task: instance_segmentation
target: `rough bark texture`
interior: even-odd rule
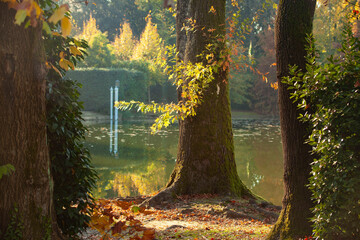
[[[251,193],[243,184],[237,175],[236,166],[234,158],[234,150],[229,95],[228,85],[227,81],[228,75],[228,70],[220,70],[215,76],[209,87],[205,92],[203,98],[203,102],[196,110],[196,116],[187,118],[180,122],[180,133],[176,166],[164,191],[160,193],[153,199],[158,199],[167,195],[201,194],[208,193],[226,195],[247,196],[252,197]],[[179,53],[178,57],[186,63],[190,62],[194,63],[203,61],[205,60],[197,56],[204,52],[206,44],[211,43],[211,36],[224,36],[225,32],[225,0],[200,1],[194,0],[177,0],[177,48]],[[187,18],[196,21],[195,30],[186,32],[183,29],[184,24],[188,25]],[[219,46],[213,53],[218,57],[225,46]],[[216,13],[209,12],[212,6],[216,11]],[[216,29],[210,35],[209,29]],[[179,100],[182,96],[179,92]]]
[[[4,176],[0,181],[0,238],[3,239],[5,233],[10,224],[11,217],[14,212],[15,204],[18,211],[16,222],[23,226],[22,235],[24,239],[43,239],[52,231],[52,209],[48,147],[46,141],[45,96],[45,80],[46,72],[44,64],[45,56],[41,36],[41,26],[34,28],[14,25],[15,10],[8,9],[7,4],[0,2],[0,57],[1,61],[0,72],[0,165],[11,163],[17,171],[9,176]]]
[[[297,65],[301,69],[305,70],[305,57],[306,35],[312,32],[312,24],[316,1],[312,0],[281,0],[278,6],[278,13],[276,21],[275,35],[277,64],[277,74],[279,85],[279,104],[282,136],[284,160],[284,175],[285,195],[283,199],[283,208],[279,218],[268,238],[269,239],[298,239],[299,237],[310,236],[312,230],[310,221],[311,213],[310,209],[313,205],[310,199],[311,194],[307,187],[309,175],[311,170],[310,164],[313,159],[310,153],[311,147],[304,143],[308,133],[307,126],[298,120],[299,112],[296,105],[290,98],[290,92],[287,85],[281,82],[282,78],[289,75],[288,65]]]

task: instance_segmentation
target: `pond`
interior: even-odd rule
[[[146,195],[158,191],[166,184],[175,165],[178,139],[178,131],[177,126],[173,126],[155,135],[151,135],[149,128],[153,122],[147,120],[137,121],[119,122],[116,143],[114,138],[115,134],[111,129],[109,122],[87,124],[88,129],[86,144],[90,150],[93,164],[98,172],[100,178],[94,193],[95,198],[108,198],[122,196]],[[243,183],[254,192],[274,204],[281,205],[283,193],[283,174],[282,151],[279,121],[272,119],[241,117],[233,120],[233,131],[237,171]]]

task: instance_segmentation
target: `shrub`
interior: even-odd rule
[[[90,162],[88,149],[83,144],[86,129],[82,123],[81,113],[82,105],[79,101],[79,94],[78,90],[80,85],[71,80],[63,79],[66,70],[60,66],[60,55],[63,55],[67,61],[75,65],[83,59],[83,55],[72,55],[70,47],[76,47],[83,52],[88,46],[85,40],[76,40],[70,37],[64,38],[60,36],[46,36],[44,41],[48,64],[54,67],[48,70],[47,79],[46,104],[47,138],[49,149],[51,174],[53,178],[53,199],[57,223],[64,234],[71,238],[75,238],[77,234],[85,229],[90,220],[89,214],[92,209],[92,202],[91,191],[95,184],[97,177],[96,173]]]
[[[293,97],[299,102],[299,106],[305,112],[300,119],[312,123],[312,132],[308,140],[313,147],[316,158],[312,165],[312,172],[309,186],[312,192],[312,197],[316,204],[313,210],[314,234],[320,239],[360,239],[360,105],[360,41],[352,35],[351,27],[347,26],[344,31],[339,57],[335,58],[331,56],[325,65],[318,64],[313,40],[311,42],[308,57],[307,71],[304,75],[294,67],[290,72],[295,76],[286,80],[293,86],[294,92]]]
[[[147,69],[146,63],[129,61],[130,62],[123,62],[122,66],[127,68],[119,69],[78,69],[74,71],[68,71],[67,76],[73,79],[77,79],[83,86],[80,90],[80,101],[84,101],[84,107],[86,111],[92,111],[107,114],[109,113],[110,91],[110,86],[114,87],[116,79],[120,81],[119,95],[119,99],[128,101],[132,100],[147,101],[147,76],[146,72],[141,71],[141,68]],[[161,101],[163,97],[168,101],[176,101],[176,92],[174,86],[167,82],[160,86],[151,87],[153,94],[152,100]],[[157,89],[159,88],[164,88],[163,92]]]
[[[81,114],[82,106],[78,101],[79,95],[78,89],[80,85],[73,81],[69,80],[65,80],[53,78],[48,81],[47,108],[47,127],[49,150],[51,162],[51,170],[54,181],[54,191],[53,196],[58,225],[65,234],[69,236],[73,236],[86,228],[90,218],[89,214],[93,199],[90,194],[91,190],[95,185],[97,175],[90,162],[90,158],[88,149],[84,147],[83,143],[86,129],[82,122]]]

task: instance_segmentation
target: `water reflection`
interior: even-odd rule
[[[90,148],[93,163],[99,173],[100,178],[94,197],[106,197],[127,196],[152,193],[162,188],[167,182],[175,164],[178,138],[178,131],[176,127],[167,129],[156,135],[151,135],[149,129],[151,123],[141,122],[134,122],[125,124],[120,124],[112,130],[112,125],[101,124],[89,126],[86,143]],[[283,193],[282,171],[282,152],[280,140],[280,129],[277,121],[256,119],[240,119],[233,122],[234,141],[237,170],[242,181],[257,194],[276,204],[280,204]],[[116,146],[118,154],[114,154]]]

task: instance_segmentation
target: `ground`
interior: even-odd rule
[[[97,230],[90,229],[82,235],[82,239],[100,239],[101,237],[109,239],[131,239],[130,235],[126,233],[125,229],[130,230],[129,225],[134,224],[138,224],[135,228],[140,239],[208,239],[264,239],[277,218],[281,208],[268,203],[264,201],[258,201],[227,197],[220,197],[212,195],[202,195],[200,196],[188,196],[178,197],[175,201],[162,203],[161,205],[148,209],[141,209],[136,206],[146,199],[145,197],[105,200],[99,200],[98,204],[102,205],[102,212],[99,216],[110,215],[106,213],[111,212],[111,216],[120,216],[124,219],[124,222],[117,226],[115,222],[111,222],[107,231],[105,229],[101,235]],[[93,227],[99,229],[99,225],[104,219],[99,217],[93,219]],[[116,227],[120,233],[116,238],[110,235]],[[119,215],[118,212],[119,207],[125,210]],[[128,227],[124,227],[126,215]],[[149,238],[143,236],[149,233]],[[144,231],[144,235],[138,232]]]

